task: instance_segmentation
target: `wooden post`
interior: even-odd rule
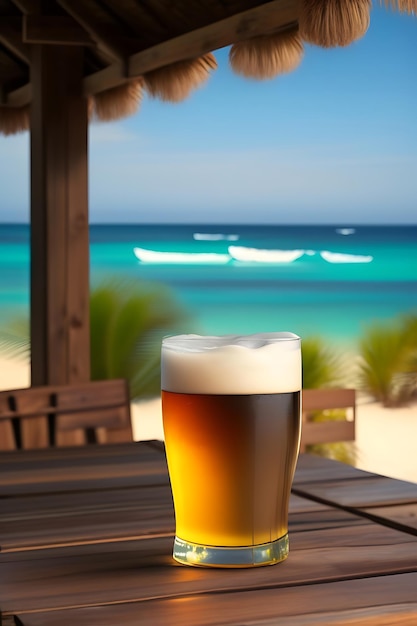
[[[82,92],[84,49],[77,46],[33,45],[32,56],[31,171],[31,299],[32,385],[61,384],[88,381],[90,376],[89,302],[88,174],[87,169],[87,136],[88,130],[87,101]]]

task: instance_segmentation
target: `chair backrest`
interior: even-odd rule
[[[105,381],[98,381],[60,386],[41,386],[0,392],[0,450],[23,449],[90,443],[100,443],[129,441],[133,440],[131,423],[129,389],[126,379],[116,379]]]
[[[343,441],[355,441],[356,405],[356,393],[355,389],[348,389],[338,388],[336,389],[305,389],[302,393],[302,410],[303,418],[301,442],[301,451],[305,451],[306,445],[327,443]],[[351,413],[347,415],[347,419],[322,421],[314,421],[310,419],[313,412],[322,411],[333,410],[336,409],[349,409]]]

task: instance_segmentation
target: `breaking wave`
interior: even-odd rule
[[[355,228],[339,228],[335,229],[338,234],[346,236],[350,235],[355,234],[356,230]]]
[[[338,253],[327,251],[321,251],[320,255],[323,259],[329,263],[337,264],[346,263],[368,263],[373,261],[373,256],[369,255],[356,255],[352,254]]]
[[[237,234],[210,233],[203,233],[197,232],[193,234],[194,240],[213,241],[220,241],[224,240],[229,241],[236,241],[239,239],[239,235]]]
[[[223,264],[228,263],[231,259],[230,254],[212,253],[196,253],[174,252],[164,252],[135,247],[133,250],[135,255],[140,261],[145,263],[166,264]]]
[[[239,246],[229,246],[228,250],[231,257],[235,260],[245,262],[268,263],[291,263],[304,255],[305,251],[303,250],[292,250],[270,249],[262,249]]]

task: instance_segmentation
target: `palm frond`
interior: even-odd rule
[[[30,342],[28,337],[20,337],[6,331],[2,331],[0,334],[0,350],[3,356],[20,359],[29,360],[30,356]]]
[[[319,337],[303,338],[302,345],[303,379],[302,386],[306,389],[311,389],[325,387],[334,387],[343,384],[346,378],[347,366],[344,356],[339,353],[329,346]]]
[[[27,361],[30,359],[30,337],[29,320],[26,318],[15,318],[6,329],[0,332],[0,350],[5,356],[20,359]]]
[[[160,389],[160,352],[162,339],[164,335],[184,331],[190,322],[188,315],[178,304],[172,292],[162,285],[126,279],[122,280],[110,279],[93,291],[91,298],[91,374],[93,379],[102,379],[119,377],[128,378],[132,398],[144,397],[158,394]]]
[[[417,373],[414,367],[417,342],[416,323],[413,317],[401,320],[395,320],[366,329],[365,334],[360,343],[360,359],[358,381],[361,388],[386,406],[391,406],[403,403],[409,394],[407,389],[411,389],[410,384],[410,377],[404,374]]]
[[[112,330],[113,321],[117,313],[118,306],[116,293],[109,286],[102,286],[92,292],[90,298],[90,350],[91,376],[92,380],[101,380],[109,378],[109,366],[111,363],[111,350],[109,344],[109,340]]]

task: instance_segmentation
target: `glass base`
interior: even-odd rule
[[[252,546],[236,547],[226,547],[206,546],[184,541],[175,536],[173,558],[180,563],[193,566],[204,567],[238,568],[262,566],[275,564],[286,559],[289,552],[289,546],[288,534],[272,542]]]

